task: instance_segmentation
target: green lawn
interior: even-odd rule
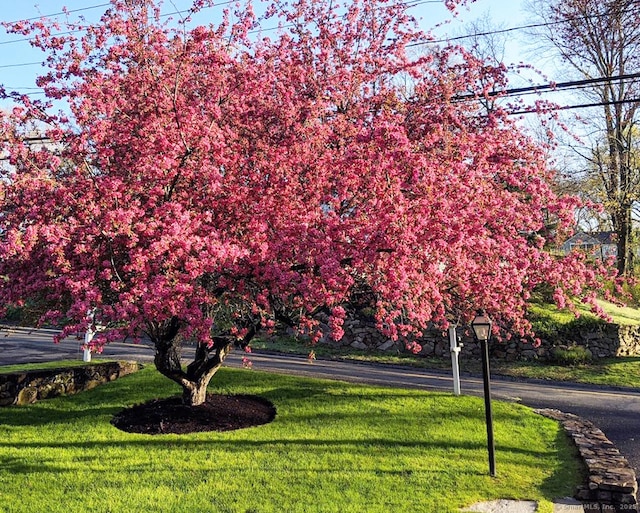
[[[115,360],[102,359],[94,360],[90,362],[85,362],[81,360],[70,360],[43,362],[0,366],[0,374],[10,373],[19,371],[52,369],[80,367],[95,365],[102,363],[109,362]]]
[[[640,388],[640,357],[616,357],[618,358],[597,359],[588,364],[569,366],[535,362],[513,362],[495,361],[492,365],[492,374],[519,378],[564,381],[605,386],[611,386],[629,388]],[[475,372],[479,372],[480,364],[467,365],[467,369],[473,367]]]
[[[626,306],[619,306],[609,302],[601,300],[599,303],[607,313],[611,316],[614,323],[624,325],[635,325],[640,324],[640,309]]]
[[[79,395],[43,401],[30,406],[0,409],[0,505],[5,512],[242,512],[453,512],[476,501],[504,498],[541,500],[541,511],[551,512],[550,499],[571,494],[581,477],[574,449],[557,423],[537,415],[519,404],[494,402],[494,414],[498,478],[489,477],[483,404],[482,399],[277,375],[239,369],[223,369],[214,379],[210,391],[257,394],[274,402],[278,412],[274,423],[233,432],[151,436],[123,433],[109,423],[112,415],[128,405],[179,393],[175,385],[149,367],[137,373]]]
[[[492,360],[490,365],[492,376],[506,376],[525,379],[529,378],[536,379],[562,381],[609,386],[640,388],[640,357],[618,357],[616,358],[596,359],[588,364],[567,366],[537,361],[518,361]],[[251,344],[255,351],[273,351],[288,354],[306,355],[313,349],[318,358],[338,359],[349,361],[397,365],[451,372],[451,361],[449,356],[428,358],[407,354],[359,351],[348,348],[333,348],[323,345],[313,346],[283,338],[271,340],[259,340]],[[478,375],[482,372],[480,360],[461,357],[459,361],[461,371]]]
[[[611,318],[613,323],[623,325],[635,325],[640,324],[640,309],[631,307],[620,306],[605,300],[598,300],[599,305]],[[567,324],[574,320],[575,316],[569,310],[559,310],[555,305],[547,303],[532,303],[529,310],[539,315],[543,315],[559,324]],[[582,316],[595,318],[595,315],[591,313],[591,307],[587,305],[581,305],[578,310]]]

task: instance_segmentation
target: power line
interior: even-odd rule
[[[31,62],[14,64],[2,65],[0,65],[0,69],[6,68],[23,67],[31,66],[36,65],[40,65],[43,63],[39,61],[40,62]]]
[[[34,39],[33,37],[26,37],[24,38],[6,41],[0,41],[0,45],[5,45],[17,43],[22,42],[28,42]],[[51,35],[54,36],[69,35],[75,33],[82,32],[82,30],[72,30],[70,31],[66,31],[53,34]]]
[[[191,7],[190,9],[178,10],[174,11],[174,12],[162,14],[161,17],[166,17],[171,16],[177,14],[182,14],[190,12],[192,12],[192,11]],[[214,4],[214,5],[207,6],[204,8],[212,8],[235,3],[239,0],[227,0],[229,1],[219,2]]]
[[[625,80],[631,80],[640,78],[640,72],[628,74],[607,77],[602,77],[563,82],[559,83],[550,83],[518,88],[514,88],[488,92],[486,96],[493,97],[510,97],[531,93],[554,92],[563,90],[582,89],[588,87],[586,86]],[[479,95],[472,93],[458,95],[452,98],[453,101],[463,101],[476,98]],[[27,93],[27,95],[44,94],[44,90],[39,92]],[[635,100],[621,100],[622,103],[637,101]],[[599,104],[590,105],[588,106],[594,106]],[[21,88],[25,90],[30,88]],[[605,106],[605,103],[600,104]]]
[[[436,39],[413,43],[406,46],[409,47],[423,46],[427,44],[436,44],[449,43],[453,41],[457,41],[477,37],[484,37],[492,35],[500,34],[523,30],[550,26],[556,24],[563,22],[546,22],[544,23],[532,24],[488,31],[440,39]]]
[[[558,111],[563,110],[570,110],[584,108],[591,108],[612,105],[633,104],[631,103],[640,104],[640,98],[628,99],[596,102],[590,103],[585,103],[576,105],[554,106],[548,107],[544,109],[535,108],[531,108],[515,111],[508,112],[508,115],[515,115],[535,113],[540,112],[540,110]],[[26,93],[21,96],[27,96],[44,95],[45,91],[40,91],[38,92],[34,92]],[[452,99],[462,101],[471,99],[476,97],[469,96],[465,96],[465,98],[458,97]]]
[[[562,24],[575,19],[604,17],[609,15],[609,13],[601,13],[588,16],[577,16],[572,18],[550,22],[544,22],[500,29],[465,35],[451,37],[440,39],[431,39],[410,44],[406,47],[414,47],[432,44],[450,43],[452,41],[457,41],[477,37],[481,37],[518,31],[544,27],[550,27],[554,25]],[[111,5],[110,3],[104,3],[93,6],[55,13],[38,17],[27,18],[10,23],[17,23],[20,21],[29,21],[41,19],[43,17],[52,17],[68,13],[72,13],[94,9]],[[408,2],[403,3],[407,9],[426,4],[441,4],[443,0],[424,0],[412,3]],[[184,9],[175,11],[161,15],[163,17],[191,12],[191,9]],[[236,3],[238,0],[229,0],[206,7],[211,8]],[[0,45],[10,44],[17,42],[30,41],[31,37],[17,40],[0,42]],[[276,30],[283,27],[264,28],[263,31]],[[72,31],[70,32],[64,32],[54,35],[65,35],[80,31]],[[636,5],[640,2],[630,2],[630,5]]]
[[[12,22],[8,22],[8,24],[14,24],[26,21],[32,21],[39,20],[43,18],[49,18],[57,16],[79,12],[90,10],[111,5],[110,3],[103,3],[97,5],[65,11],[64,11],[28,18],[17,20]]]
[[[517,115],[535,113],[539,113],[541,110],[546,111],[553,111],[570,110],[584,108],[589,108],[613,105],[618,105],[630,103],[640,104],[640,98],[635,98],[633,99],[615,100],[603,102],[597,102],[574,105],[554,106],[542,109],[537,109],[533,108],[509,112],[508,115]]]
[[[624,80],[640,78],[640,72],[635,73],[620,75],[609,77],[603,77],[556,83],[543,84],[539,85],[518,88],[514,88],[488,92],[487,95],[490,97],[503,96],[515,96],[521,94],[554,91],[566,89],[584,88],[585,86]],[[454,97],[454,100],[464,100],[474,98],[475,94],[470,93]]]
[[[640,78],[640,72],[612,77],[605,77],[558,83],[553,83],[488,92],[489,97],[502,96],[513,96],[517,95],[562,90],[580,89],[594,84],[610,82],[616,80],[624,80]],[[566,22],[567,20],[560,21],[526,25],[465,36],[461,36],[444,40],[433,40],[418,42],[408,45],[408,47],[445,42],[471,37],[495,34],[553,25]],[[407,2],[403,5],[408,9],[424,4],[441,3],[441,0],[425,0],[413,3]],[[43,64],[39,62],[2,65],[0,68],[20,67]],[[277,27],[263,28],[250,31],[249,33],[256,33],[286,28],[292,25],[286,25]],[[105,6],[111,4],[100,4],[94,6],[72,10],[67,12],[78,12]],[[476,96],[472,93],[456,96],[453,100],[466,100]],[[178,10],[162,15],[163,17],[190,12],[191,8],[183,11]],[[30,38],[19,40],[0,42],[0,45],[30,40]],[[231,0],[215,4],[214,7],[233,3],[237,0]],[[44,91],[27,93],[27,95],[42,95]],[[598,17],[605,16],[605,14],[596,14],[589,17]],[[584,107],[600,105],[605,105],[601,104],[585,104]],[[621,100],[622,103],[631,102],[635,100]],[[58,35],[68,34],[76,31],[59,33]],[[570,108],[582,108],[584,105],[578,105]],[[61,12],[55,14],[65,14]]]
[[[507,89],[499,91],[492,91],[486,94],[490,97],[511,97],[523,94],[546,92],[554,92],[560,90],[566,90],[586,88],[587,86],[610,82],[640,78],[640,72],[609,77],[603,77],[556,83],[552,83],[526,87]],[[582,108],[589,108],[616,105],[640,103],[640,98],[634,98],[630,99],[626,99],[585,103],[576,105],[552,106],[544,110],[558,111],[563,110],[570,110]],[[536,113],[541,110],[537,108],[528,108],[522,110],[509,112],[508,115],[514,115]],[[478,96],[470,93],[462,95],[453,98],[454,101],[463,101],[475,98]]]
[[[18,23],[22,21],[31,21],[38,20],[45,18],[68,14],[94,9],[111,5],[110,3],[104,3],[89,7],[76,9],[65,12],[61,12],[19,20],[11,23],[12,24]],[[0,45],[5,45],[23,42],[30,42],[34,37],[26,37],[8,41],[0,41]],[[185,9],[183,10],[178,10],[168,13],[162,14],[160,18],[165,18],[174,15],[192,12],[192,9]],[[238,0],[228,0],[226,1],[217,3],[213,5],[204,7],[208,9],[234,3]],[[66,35],[83,32],[83,28],[69,31],[61,32],[51,35],[56,36]]]
[[[470,34],[439,39],[428,40],[407,45],[407,47],[412,47],[423,46],[429,44],[437,44],[448,43],[476,37],[482,37],[513,32],[515,31],[535,29],[535,28],[550,27],[563,24],[574,20],[600,18],[610,16],[610,13],[598,13],[591,15],[577,16],[555,21],[550,21],[519,26],[502,29],[498,29]],[[628,5],[639,5],[640,1],[634,1]]]
[[[44,17],[52,17],[68,13],[72,13],[94,9],[111,5],[110,2],[89,7],[76,9],[65,12],[60,12],[16,21],[11,23],[18,23],[21,21],[29,21],[38,20]],[[409,9],[426,4],[441,4],[443,0],[424,0],[415,2],[406,2],[403,4],[405,8]],[[285,25],[276,27],[262,28],[250,31],[250,34],[277,30],[291,27],[294,25]],[[6,45],[23,42],[30,42],[34,37],[26,37],[8,41],[0,41],[0,45]],[[184,9],[162,14],[161,17],[163,18],[178,14],[192,13],[192,9]],[[0,66],[0,69],[11,67],[24,67],[37,64],[41,64],[41,62],[36,63],[24,63]],[[238,0],[226,0],[207,7],[205,8],[212,8],[236,3]],[[82,28],[74,30],[56,33],[54,36],[68,35],[83,32]]]

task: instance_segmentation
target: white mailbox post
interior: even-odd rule
[[[95,333],[88,327],[84,335],[83,356],[83,362],[91,362],[91,351],[89,345],[92,340]]]
[[[453,385],[454,393],[457,397],[461,394],[460,383],[459,360],[459,355],[462,345],[458,343],[457,337],[456,326],[450,326],[448,330],[450,346],[452,364],[453,376]]]
[[[91,362],[91,355],[90,344],[95,334],[94,328],[95,310],[87,312],[87,318],[89,322],[85,332],[84,338],[83,351],[83,362]]]

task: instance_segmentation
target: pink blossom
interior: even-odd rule
[[[462,90],[484,99],[488,91],[505,89],[507,78],[504,67],[489,68],[462,48],[435,48],[419,57],[408,49],[427,38],[415,28],[402,5],[379,0],[355,0],[343,8],[318,0],[267,6],[268,15],[297,21],[327,19],[322,29],[287,33],[286,25],[273,39],[252,39],[248,35],[256,20],[250,9],[235,22],[230,17],[215,27],[170,27],[156,17],[157,3],[152,0],[116,1],[99,21],[82,31],[73,22],[57,31],[47,21],[26,21],[9,28],[28,36],[48,55],[47,67],[38,81],[48,100],[61,99],[70,105],[64,117],[44,103],[24,96],[13,114],[0,113],[0,130],[11,168],[1,179],[0,305],[35,299],[45,306],[41,321],[67,323],[60,338],[86,325],[85,312],[93,309],[105,330],[96,347],[126,336],[177,334],[206,345],[213,355],[223,344],[247,343],[259,328],[271,328],[284,319],[315,343],[327,334],[336,340],[343,338],[349,302],[368,312],[390,340],[416,336],[432,323],[445,330],[451,320],[469,321],[480,308],[515,335],[531,335],[526,300],[541,286],[553,291],[558,307],[574,308],[577,300],[596,302],[591,294],[611,272],[577,255],[555,256],[545,249],[571,230],[578,199],[557,195],[545,152],[498,103],[488,112],[481,101],[453,101]],[[59,147],[23,144],[33,126],[46,126]],[[400,79],[412,79],[411,98]],[[194,12],[212,3],[198,0]],[[546,229],[548,219],[554,221],[555,234]],[[448,8],[465,3],[449,0]]]

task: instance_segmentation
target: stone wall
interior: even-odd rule
[[[597,328],[589,330],[581,329],[571,333],[567,340],[542,340],[538,348],[528,341],[515,340],[500,342],[494,340],[491,344],[492,357],[510,360],[551,359],[552,350],[559,345],[580,345],[586,347],[594,358],[600,358],[620,356],[640,356],[640,326],[620,326],[612,324],[603,324]],[[377,330],[373,320],[363,317],[345,319],[344,327],[345,335],[341,341],[335,342],[325,336],[320,342],[329,345],[347,346],[357,349],[402,352],[406,352],[405,343],[401,341],[391,341]],[[418,354],[428,357],[448,356],[450,352],[448,334],[437,329],[429,329],[421,338],[416,340],[422,348]],[[480,357],[479,345],[467,330],[458,328],[457,333],[462,345],[461,357]]]
[[[586,484],[579,486],[574,497],[583,502],[584,511],[603,512],[637,511],[637,484],[635,472],[628,462],[602,431],[589,421],[572,414],[550,409],[537,410],[537,413],[561,422],[564,428],[577,446],[580,455],[586,467],[588,475]]]
[[[137,371],[141,367],[135,362],[107,362],[83,366],[55,369],[37,370],[0,374],[0,406],[18,405],[29,404],[39,400],[64,395],[74,394],[100,385]]]

